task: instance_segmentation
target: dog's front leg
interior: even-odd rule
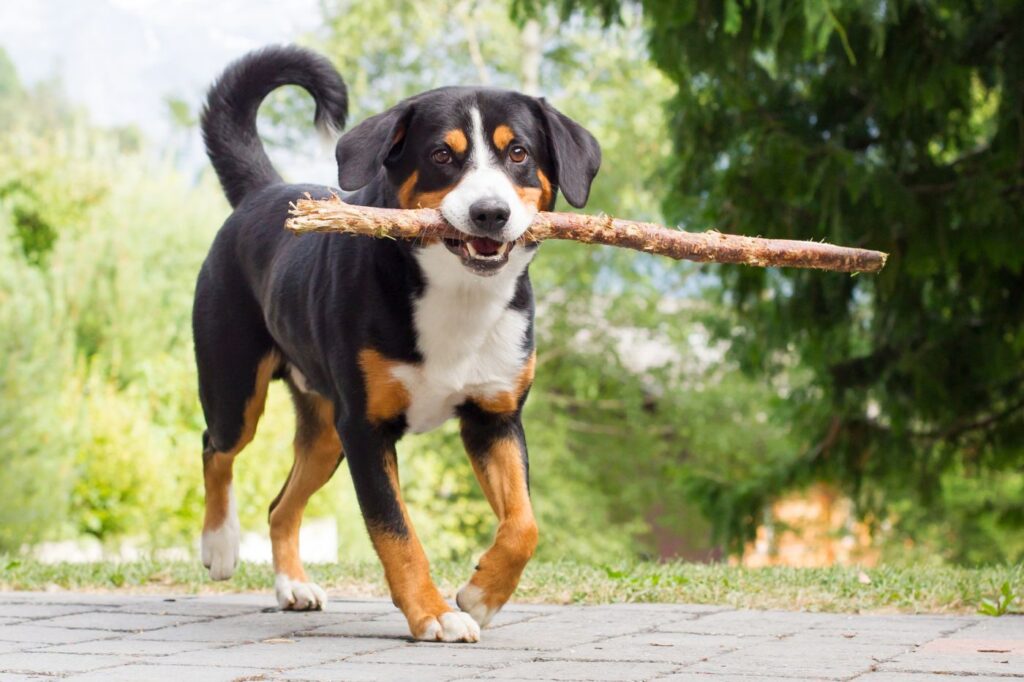
[[[536,548],[538,532],[530,501],[528,483],[528,458],[524,432],[518,412],[498,414],[487,411],[468,403],[461,411],[461,434],[475,473],[487,498],[499,521],[497,532],[492,547],[480,558],[473,577],[458,593],[457,602],[461,609],[469,613],[480,626],[485,626],[508,600],[518,584],[521,574]]]
[[[476,622],[466,614],[453,610],[441,596],[430,576],[429,563],[407,513],[400,491],[394,440],[370,425],[358,426],[338,424],[358,499],[372,542],[383,565],[393,602],[406,616],[411,633],[416,639],[452,642],[477,642],[481,631]]]

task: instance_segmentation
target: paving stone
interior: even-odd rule
[[[390,619],[385,621],[379,620],[358,620],[336,623],[299,631],[295,634],[306,636],[333,637],[375,637],[398,641],[410,641],[411,637],[407,623],[403,618],[400,622]]]
[[[0,593],[0,672],[0,682],[33,673],[87,680],[230,680],[241,679],[334,680],[386,679],[443,680],[547,679],[552,680],[701,680],[713,682],[842,678],[886,682],[917,682],[966,674],[971,681],[1024,679],[1024,617],[1000,618],[880,615],[856,616],[817,613],[740,611],[729,608],[667,604],[634,604],[591,606],[513,604],[501,612],[478,644],[412,643],[403,616],[385,599],[333,599],[325,612],[297,613],[276,611],[270,594],[162,596]],[[11,613],[32,614],[25,621]]]
[[[679,632],[699,634],[716,634],[766,636],[784,636],[794,634],[828,622],[831,616],[826,614],[801,612],[757,611],[742,610],[713,613],[694,619],[683,620],[659,625],[658,630],[668,632]]]
[[[155,639],[165,641],[189,641],[229,643],[259,641],[269,638],[286,637],[301,629],[301,622],[293,618],[293,614],[284,614],[275,612],[233,616],[195,623],[191,623],[150,632],[126,635],[130,638],[145,639]]]
[[[423,642],[409,644],[397,645],[382,651],[377,651],[351,657],[345,660],[352,662],[408,664],[425,665],[468,665],[489,668],[521,662],[533,658],[537,653],[519,650],[486,648],[477,644],[466,644]]]
[[[795,677],[782,677],[763,674],[747,674],[743,675],[696,673],[683,671],[657,678],[658,682],[793,682]]]
[[[131,613],[161,615],[179,615],[199,617],[221,617],[251,613],[258,613],[275,605],[271,601],[261,606],[251,604],[221,603],[216,597],[207,598],[197,597],[184,597],[171,600],[150,598],[131,600],[118,607],[100,607],[100,610],[111,610],[121,613]]]
[[[0,616],[6,618],[29,619],[49,618],[57,616],[69,615],[94,610],[95,606],[75,604],[40,603],[0,603]]]
[[[331,681],[344,680],[348,682],[390,680],[406,680],[418,682],[437,682],[457,679],[461,680],[485,671],[485,669],[471,666],[423,666],[407,664],[372,663],[354,663],[344,661],[326,665],[287,671],[276,674],[271,679],[302,680],[327,680]]]
[[[679,633],[664,633],[658,632],[622,636],[605,639],[595,643],[590,643],[559,650],[552,655],[560,658],[594,660],[669,662],[679,664],[691,664],[736,648],[743,642],[752,639],[728,635],[698,635]]]
[[[21,653],[5,654],[0,660],[0,671],[24,673],[65,673],[91,671],[101,668],[107,668],[124,663],[129,663],[130,659],[121,656],[65,654],[45,652],[19,652]]]
[[[618,681],[647,680],[672,672],[676,665],[665,663],[630,663],[586,662],[551,660],[549,661],[535,661],[511,666],[485,673],[482,677],[492,679]]]
[[[34,621],[35,624],[45,627],[60,627],[74,629],[82,628],[126,632],[134,632],[155,630],[205,620],[204,618],[178,615],[162,615],[127,613],[110,611],[94,612],[89,612]]]
[[[69,629],[41,626],[30,622],[4,626],[0,630],[0,641],[26,642],[37,644],[79,642],[112,637],[117,635],[111,631],[84,629]]]
[[[25,642],[0,641],[0,655],[13,652],[26,650],[33,647],[33,645]]]
[[[939,639],[928,643],[915,650],[896,657],[880,666],[879,671],[927,672],[951,675],[972,674],[1011,675],[1024,676],[1024,641],[985,639],[972,640],[962,639]]]
[[[687,667],[684,672],[716,674],[755,675],[809,679],[845,679],[868,671],[879,662],[866,655],[859,657],[838,657],[814,656],[808,651],[806,655],[781,657],[776,655],[752,654],[744,650],[736,650]]]
[[[951,682],[951,676],[943,674],[891,672],[873,672],[853,678],[858,682]],[[966,682],[1011,682],[1016,678],[1001,676],[971,675],[965,678],[959,678]],[[717,678],[712,682],[718,682]]]
[[[946,636],[951,639],[980,639],[984,638],[1007,639],[1024,639],[1024,615],[1010,615],[996,618],[974,619],[974,622]]]
[[[222,648],[176,653],[161,658],[158,663],[169,665],[221,665],[227,660],[265,669],[279,669],[320,664],[367,652],[379,652],[401,645],[395,641],[369,638],[331,638],[321,637],[305,638],[295,637],[291,638],[275,638],[259,642]]]
[[[221,642],[162,641],[135,639],[109,639],[103,640],[77,643],[52,645],[45,648],[46,652],[70,653],[79,654],[105,654],[126,655],[136,657],[147,656],[161,656],[216,648],[224,646]]]
[[[168,666],[164,665],[133,664],[112,668],[108,668],[81,675],[75,675],[65,678],[77,682],[151,682],[165,680],[196,682],[233,682],[237,680],[254,680],[265,679],[259,670],[254,668],[234,667]]]

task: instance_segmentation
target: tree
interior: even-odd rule
[[[1020,559],[1021,544],[998,541],[1024,520],[1024,482],[1016,473],[1024,463],[1024,244],[1024,3],[1013,0],[713,0],[708,2],[642,1],[652,59],[678,88],[668,107],[674,154],[664,167],[672,186],[664,206],[668,217],[688,227],[715,225],[724,231],[861,245],[893,254],[881,276],[849,278],[812,273],[720,268],[721,299],[733,303],[741,323],[718,329],[742,364],[757,375],[770,376],[793,363],[809,372],[807,384],[792,387],[790,416],[806,444],[778,485],[823,478],[836,481],[857,498],[865,514],[898,510],[908,533],[939,525],[943,555],[960,560]],[[570,0],[559,3],[564,12],[583,7],[614,23],[629,4],[613,0]],[[539,10],[536,2],[517,5],[522,16]],[[961,537],[960,532],[981,529],[983,537]]]

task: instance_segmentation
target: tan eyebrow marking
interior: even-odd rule
[[[444,140],[452,150],[459,154],[464,154],[468,146],[468,140],[466,134],[460,129],[453,129],[445,133]]]
[[[515,137],[515,134],[509,126],[502,124],[496,127],[493,133],[492,138],[495,145],[499,150],[504,151],[505,149]]]

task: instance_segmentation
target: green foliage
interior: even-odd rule
[[[1010,609],[1014,601],[1018,599],[1018,595],[1010,581],[1004,581],[1000,587],[997,594],[992,598],[987,597],[982,600],[978,608],[978,612],[984,615],[995,617],[1003,616],[1010,612]]]
[[[856,497],[863,512],[891,516],[902,535],[926,538],[929,526],[969,526],[982,514],[986,544],[968,533],[928,545],[948,559],[976,561],[1020,560],[1021,499],[1016,475],[1024,461],[1024,254],[1019,247],[1024,206],[1024,95],[1020,55],[1024,2],[797,0],[721,0],[701,3],[646,0],[642,4],[652,59],[678,89],[668,105],[673,153],[663,166],[672,187],[664,206],[669,217],[687,226],[774,237],[817,239],[890,251],[888,266],[878,277],[855,277],[722,267],[720,300],[734,305],[742,322],[717,329],[735,359],[758,377],[779,376],[795,365],[810,374],[806,383],[790,392],[788,415],[804,442],[803,453],[754,495],[765,500],[781,487],[817,478],[835,481]],[[558,3],[564,11],[583,6],[613,25],[633,3],[584,0]],[[961,501],[974,482],[984,481],[1017,496],[968,506]],[[524,2],[519,11],[536,13],[538,3]]]
[[[68,339],[60,330],[59,307],[55,304],[47,281],[12,244],[14,231],[5,215],[0,214],[0,472],[0,496],[6,501],[0,510],[0,551],[15,551],[39,538],[64,518],[69,459],[64,455],[68,435],[61,419],[62,381],[68,362]]]
[[[1019,594],[1024,584],[1022,567],[886,567],[870,570],[871,582],[862,582],[863,568],[839,567],[812,569],[781,567],[750,569],[721,563],[693,564],[680,562],[626,561],[609,562],[536,559],[529,564],[515,594],[518,602],[534,602],[587,604],[665,602],[713,604],[742,608],[779,609],[845,613],[901,613],[974,614],[987,596],[1007,590]],[[39,590],[56,586],[69,590],[113,590],[128,587],[134,592],[165,593],[196,593],[264,590],[273,580],[273,568],[266,564],[242,563],[231,581],[211,583],[199,562],[141,560],[121,563],[105,562],[46,564],[28,559],[9,559],[0,554],[0,590]],[[387,588],[377,559],[356,560],[346,557],[335,563],[313,564],[306,568],[312,580],[330,590],[350,594],[387,596]],[[468,571],[464,559],[432,561],[432,573],[442,593],[452,595],[464,582]]]

